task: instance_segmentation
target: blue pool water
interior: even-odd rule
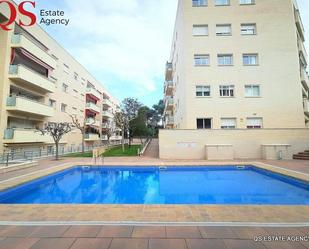
[[[298,180],[250,166],[240,169],[235,166],[218,167],[170,167],[164,170],[157,167],[90,167],[76,167],[36,180],[6,191],[0,192],[0,203],[7,204],[231,204],[298,205],[309,205],[309,184]]]

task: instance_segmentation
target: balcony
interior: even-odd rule
[[[295,15],[295,20],[297,29],[300,36],[303,42],[304,40],[305,42],[304,32],[304,28],[301,18],[299,10],[296,10],[294,11]]]
[[[91,102],[87,102],[89,103],[86,103],[86,109],[91,111],[95,113],[100,113],[100,107],[99,107],[95,104]]]
[[[173,67],[172,63],[167,62],[166,64],[166,68],[165,77],[166,81],[171,81],[173,77]]]
[[[101,99],[101,95],[96,89],[88,87],[86,90],[86,94],[91,96],[93,98],[97,100],[100,100]]]
[[[21,65],[10,65],[9,72],[9,77],[10,79],[21,83],[25,86],[33,87],[38,88],[42,91],[49,93],[51,93],[55,92],[55,85],[52,81],[36,72],[34,70],[30,69],[25,66]]]
[[[30,99],[25,98],[16,96],[12,96],[7,98],[7,110],[9,111],[13,111],[25,114],[25,113],[29,115],[30,114],[36,115],[44,117],[50,117],[54,116],[54,112],[55,112],[54,108],[46,105],[42,103],[34,101]]]
[[[115,141],[117,141],[122,140],[122,136],[112,136],[110,139],[110,140]]]
[[[53,138],[49,135],[44,135],[43,137],[39,131],[31,129],[6,129],[4,132],[4,143],[8,144],[19,143],[17,144],[24,143],[54,143]]]
[[[298,42],[298,46],[300,57],[303,62],[303,64],[307,65],[307,63],[308,55],[305,47],[303,42],[299,41]]]
[[[99,121],[94,119],[95,118],[87,118],[86,121],[86,125],[89,126],[94,126],[99,127],[100,126],[100,122]]]
[[[166,96],[172,96],[173,94],[173,82],[171,81],[166,81],[164,87],[164,92]]]
[[[165,104],[165,111],[172,111],[174,106],[174,99],[170,97],[168,97],[167,99],[166,97]]]
[[[85,134],[85,141],[100,141],[100,138],[98,134],[87,133],[89,134]]]
[[[101,140],[103,141],[107,141],[108,140],[108,136],[106,135],[102,135]]]
[[[103,99],[103,105],[110,107],[112,107],[112,102],[108,99]]]
[[[102,116],[106,118],[113,118],[113,114],[109,111],[103,111]]]
[[[305,69],[301,69],[301,81],[304,88],[308,91],[309,91],[309,78],[307,72],[306,73]]]
[[[55,69],[57,65],[57,64],[56,60],[45,51],[38,46],[33,42],[23,35],[21,34],[14,34],[13,36],[12,34],[11,47],[16,48],[22,48],[26,50],[34,56],[46,64]]]
[[[174,117],[170,115],[167,115],[165,118],[165,128],[171,129],[174,128]]]

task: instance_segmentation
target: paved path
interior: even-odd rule
[[[144,157],[155,158],[159,158],[159,140],[157,139],[152,139],[151,143],[149,145],[144,154]]]
[[[291,238],[303,238],[309,235],[309,227],[291,228],[257,227],[200,227],[192,226],[190,227],[162,226],[79,226],[2,226],[0,229],[0,249],[290,249],[294,248],[303,249],[309,248],[309,240],[300,242],[254,242],[254,236],[282,236],[286,239],[290,236],[296,236]]]

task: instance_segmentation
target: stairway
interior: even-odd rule
[[[159,143],[158,139],[152,139],[152,140],[148,146],[148,147],[145,152],[144,155],[144,157],[157,158],[159,158]]]
[[[293,155],[293,159],[298,160],[309,160],[309,150],[306,150],[306,151]]]

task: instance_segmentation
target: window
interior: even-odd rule
[[[50,107],[55,107],[56,103],[56,101],[52,99],[49,99],[48,104]]]
[[[62,85],[62,91],[66,93],[68,92],[68,85],[64,83]]]
[[[218,65],[222,66],[226,66],[233,65],[233,55],[231,54],[219,54],[218,57]]]
[[[235,129],[236,127],[236,118],[222,118],[221,121],[221,129]]]
[[[248,5],[255,4],[255,0],[240,0],[240,5]]]
[[[263,126],[263,119],[261,118],[247,118],[247,128],[250,129],[261,129]]]
[[[73,96],[77,98],[78,96],[78,92],[75,88],[73,91]]]
[[[208,2],[208,0],[192,0],[192,6],[194,7],[207,6]]]
[[[201,119],[197,119],[197,129],[211,129],[212,127],[212,119],[208,118],[203,118]]]
[[[194,60],[195,66],[205,66],[209,65],[209,55],[194,55]]]
[[[77,80],[78,80],[78,75],[75,71],[74,75],[74,79]]]
[[[69,66],[67,64],[63,63],[64,68],[64,72],[68,74],[69,72]]]
[[[246,65],[258,65],[258,54],[244,54],[243,57],[243,64]]]
[[[231,24],[219,24],[221,25],[216,25],[216,35],[219,36],[227,36],[232,35],[232,31]]]
[[[246,85],[245,88],[245,96],[248,97],[260,97],[260,86],[258,85]]]
[[[193,36],[207,36],[208,34],[208,25],[193,25]]]
[[[234,97],[234,85],[221,85],[220,88],[220,96],[223,97]]]
[[[196,96],[199,97],[209,97],[210,95],[210,86],[196,86]]]
[[[218,6],[225,6],[230,5],[230,0],[215,0],[215,5]]]
[[[256,24],[241,24],[241,34],[244,35],[256,35]]]
[[[61,106],[61,110],[62,112],[66,112],[67,105],[62,103]]]

